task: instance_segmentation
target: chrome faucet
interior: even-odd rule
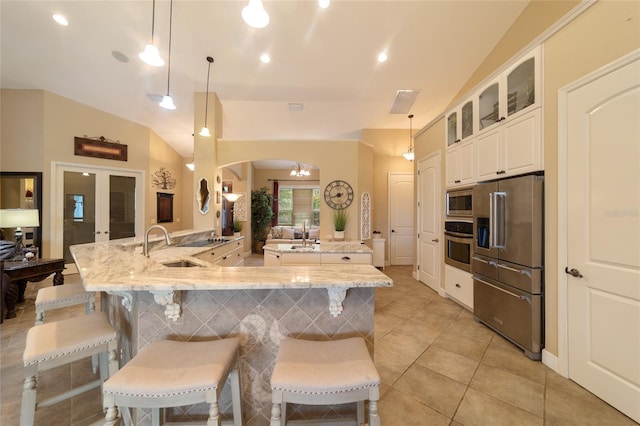
[[[164,234],[166,244],[169,245],[171,244],[171,240],[167,231],[166,228],[160,225],[151,225],[146,231],[144,236],[143,249],[143,254],[148,257],[149,256],[148,247],[148,240],[150,232],[154,229],[158,229],[162,231]]]
[[[302,228],[302,241],[303,247],[306,247],[307,243],[306,232],[306,221],[303,221]]]

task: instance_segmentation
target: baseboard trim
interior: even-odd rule
[[[545,349],[543,349],[542,352],[542,363],[553,371],[562,375],[558,370],[558,357],[555,355],[549,352]]]

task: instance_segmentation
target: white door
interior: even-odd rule
[[[418,280],[424,283],[437,292],[440,290],[440,278],[442,247],[441,224],[441,207],[440,202],[441,198],[440,169],[440,151],[418,163],[418,230]]]
[[[52,226],[52,245],[51,250],[54,257],[64,258],[69,273],[76,272],[74,262],[69,250],[70,245],[104,241],[141,235],[143,231],[144,196],[142,186],[142,172],[105,169],[88,166],[64,164],[55,164],[55,191]]]
[[[640,422],[640,142],[640,59],[587,83],[569,92],[566,97],[567,125],[567,232],[568,287],[567,298],[569,377],[636,421]]]
[[[414,204],[413,200],[414,194],[414,178],[413,174],[407,173],[389,173],[389,186],[388,190],[389,198],[390,240],[389,244],[390,256],[390,265],[413,265],[414,259]]]

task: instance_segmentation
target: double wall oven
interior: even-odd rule
[[[471,264],[473,253],[473,203],[472,198],[473,192],[471,188],[448,191],[446,195],[446,210],[445,229],[444,233],[445,239],[445,263],[452,266],[467,272],[471,272]]]

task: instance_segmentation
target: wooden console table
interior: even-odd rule
[[[2,294],[1,298],[2,310],[0,317],[1,324],[6,316],[7,319],[16,317],[15,309],[15,305],[24,301],[24,295],[27,282],[39,282],[54,274],[53,285],[60,285],[64,284],[64,279],[63,272],[65,263],[64,259],[39,259],[27,261],[5,261],[2,270]]]

